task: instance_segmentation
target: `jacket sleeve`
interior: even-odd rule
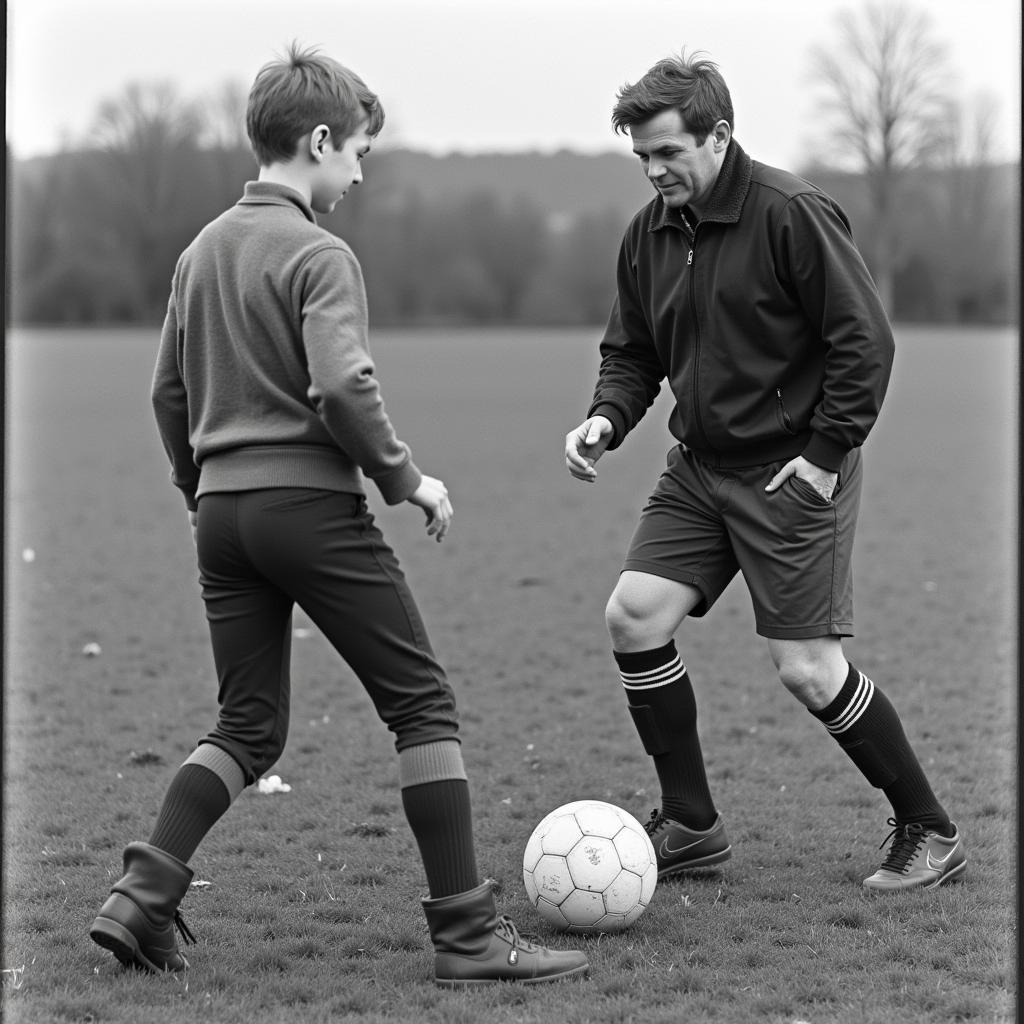
[[[891,327],[870,273],[854,243],[848,221],[835,204],[822,194],[804,193],[790,200],[780,222],[780,245],[795,288],[812,329],[819,334],[826,348],[823,393],[810,421],[812,435],[802,455],[812,463],[836,472],[848,451],[863,444],[877,418],[888,385],[894,356],[894,341]]]
[[[189,511],[197,510],[196,494],[200,475],[190,440],[188,399],[180,368],[180,342],[176,306],[175,289],[173,286],[161,334],[151,390],[151,400],[161,441],[170,461],[172,483],[181,490]]]
[[[405,501],[418,487],[423,477],[413,462],[409,447],[399,440],[386,412],[367,343],[368,317],[364,284],[359,264],[350,251],[333,245],[315,252],[306,262],[302,284],[302,337],[310,379],[307,396],[334,440],[376,484],[388,505]]]
[[[601,361],[598,378],[588,416],[605,415],[613,425],[614,433],[608,451],[618,447],[627,435],[640,421],[658,395],[665,371],[656,350],[641,301],[631,254],[629,231],[619,250],[617,266],[617,294],[600,346]]]

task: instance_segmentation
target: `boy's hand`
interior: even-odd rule
[[[423,509],[427,518],[427,534],[435,536],[439,543],[444,539],[453,518],[453,508],[448,496],[448,491],[441,480],[424,475],[418,488],[407,500],[411,503]]]
[[[566,467],[574,478],[587,482],[596,481],[596,470],[592,467],[605,451],[613,436],[613,425],[606,417],[598,415],[590,418],[566,436],[565,453]]]

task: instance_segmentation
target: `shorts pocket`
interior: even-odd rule
[[[793,474],[787,480],[787,482],[795,492],[801,496],[801,500],[805,500],[816,505],[824,507],[829,507],[833,504],[832,499],[824,497],[816,488],[807,481]]]

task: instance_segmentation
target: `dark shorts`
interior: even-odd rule
[[[791,475],[776,492],[766,493],[765,487],[784,462],[742,469],[718,470],[700,462],[679,446],[669,453],[668,464],[642,513],[625,559],[624,568],[690,584],[701,592],[703,599],[691,614],[699,617],[709,610],[738,571],[742,573],[753,602],[757,633],[773,640],[853,635],[852,551],[862,483],[861,450],[852,450],[844,460],[833,500],[825,500],[810,484]]]
[[[379,531],[362,495],[300,488],[205,494],[199,501],[197,539],[200,578],[219,684],[217,726],[202,741],[222,747],[238,761],[250,784],[275,761],[283,749],[288,731],[290,700],[290,652],[293,606],[299,604],[357,676],[372,700],[378,714],[395,735],[397,749],[456,737],[458,727],[454,697],[445,673],[435,657],[418,609],[394,554]]]

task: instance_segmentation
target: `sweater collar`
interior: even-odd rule
[[[309,221],[316,223],[315,217],[311,207],[301,194],[290,187],[271,182],[261,181],[250,181],[245,184],[243,197],[239,200],[239,204],[252,205],[273,205],[297,208]]]
[[[742,207],[750,186],[752,171],[752,161],[736,140],[732,138],[701,221],[716,221],[722,223],[734,223],[738,221]],[[655,231],[667,226],[683,227],[682,211],[665,206],[663,199],[660,195],[655,198],[650,230]]]

